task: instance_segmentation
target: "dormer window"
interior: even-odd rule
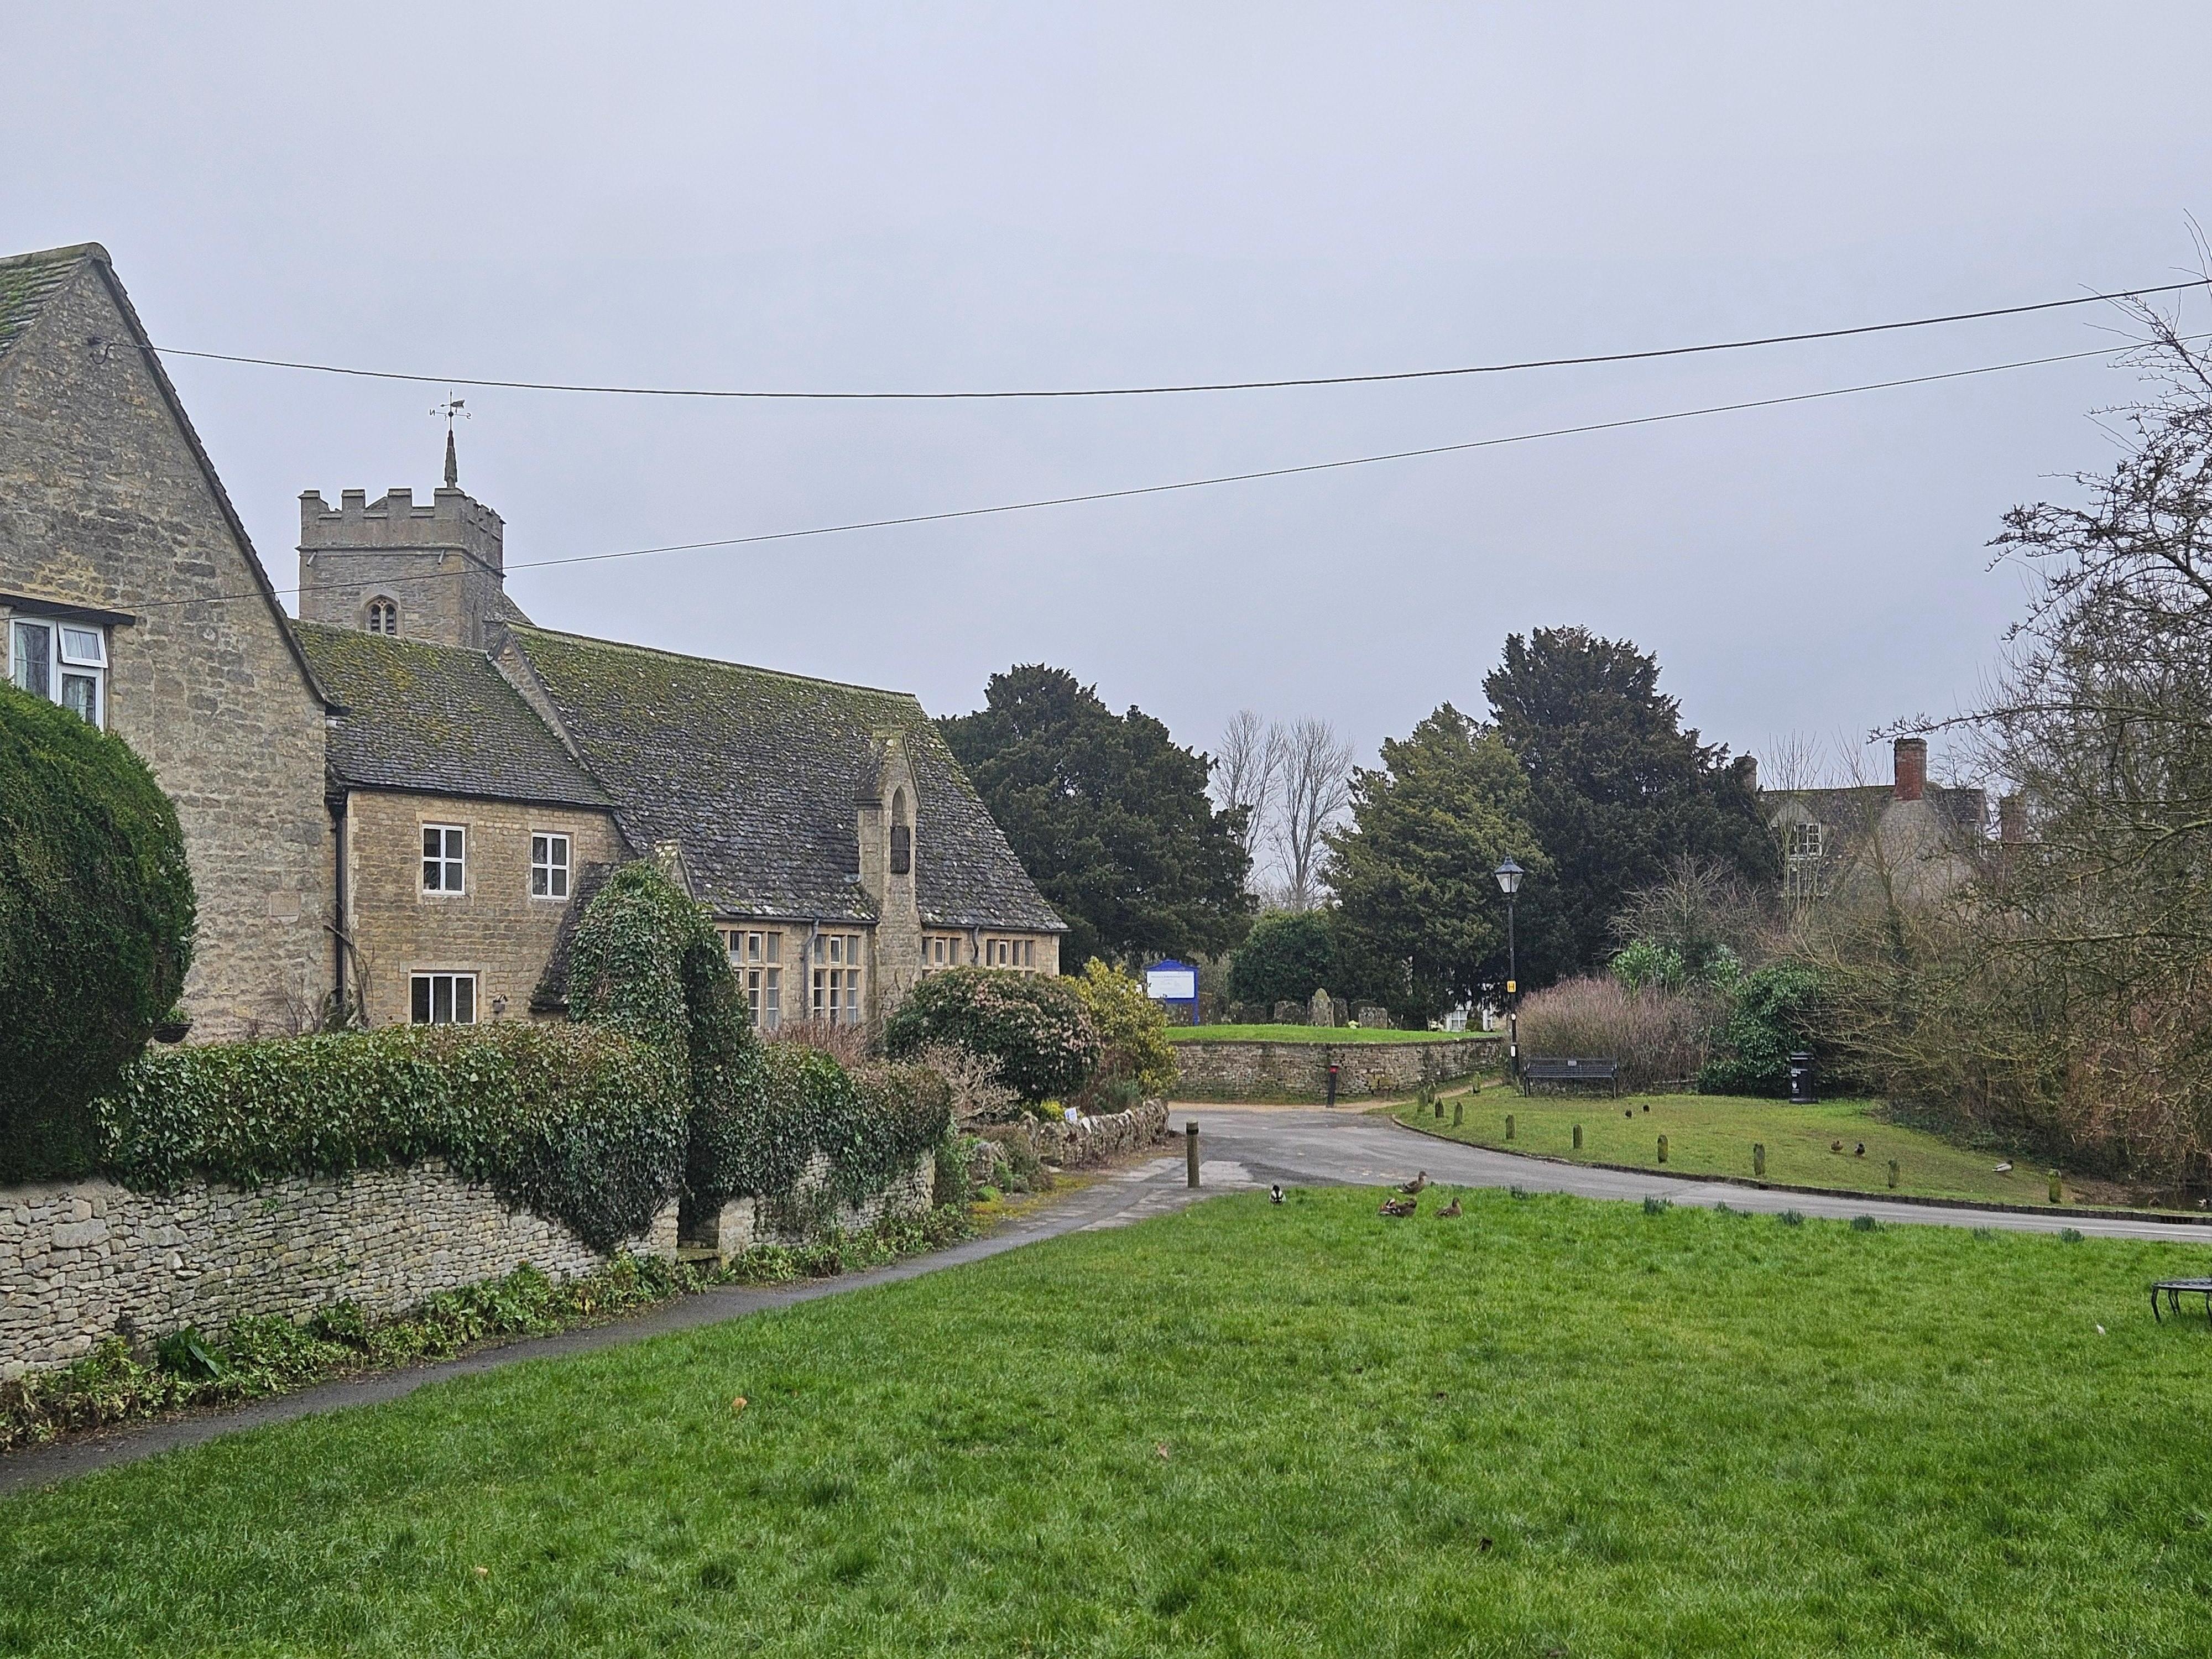
[[[398,610],[396,602],[387,598],[379,597],[370,601],[367,612],[367,629],[373,634],[396,637],[398,633]]]
[[[18,617],[10,629],[9,677],[18,689],[66,707],[94,726],[105,726],[106,629],[97,626]]]

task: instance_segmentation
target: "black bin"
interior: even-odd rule
[[[1814,1056],[1808,1053],[1793,1053],[1789,1056],[1790,1103],[1796,1104],[1816,1103],[1813,1085]]]

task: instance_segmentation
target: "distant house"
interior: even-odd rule
[[[1784,896],[1799,905],[1891,892],[1902,898],[1932,899],[1954,890],[1974,874],[1987,837],[1987,797],[1981,788],[1929,785],[1927,777],[1927,744],[1922,738],[1902,738],[1893,743],[1893,778],[1888,785],[1761,791],[1761,802],[1781,854]]]
[[[199,896],[199,944],[185,999],[197,1039],[302,1028],[336,1007],[356,1008],[372,1022],[469,1023],[562,1009],[567,943],[580,910],[616,864],[652,858],[713,915],[758,1023],[859,1022],[886,1014],[924,973],[964,963],[1053,974],[1065,925],[1041,896],[914,696],[537,629],[505,593],[502,520],[461,490],[450,438],[444,485],[418,505],[410,489],[301,496],[298,623],[286,617],[101,249],[89,245],[0,261],[0,647],[11,680],[126,737],[176,802]]]

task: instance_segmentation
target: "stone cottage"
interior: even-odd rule
[[[1973,875],[1986,838],[1987,798],[1980,788],[1932,785],[1928,781],[1926,739],[1904,737],[1893,742],[1893,780],[1888,784],[1762,792],[1762,804],[1781,852],[1784,896],[1797,904],[1875,896],[1884,888],[1902,900],[1933,900],[1953,891]]]
[[[101,249],[91,245],[0,261],[0,626],[11,679],[125,735],[177,802],[200,898],[200,945],[185,1000],[198,1039],[301,1028],[340,1006],[377,1023],[471,1023],[562,1009],[566,938],[605,872],[624,860],[652,858],[713,913],[759,1024],[878,1018],[925,973],[963,963],[1056,973],[1063,923],[1042,898],[914,696],[538,629],[507,596],[501,515],[461,491],[450,434],[444,485],[418,505],[410,489],[301,496],[298,623],[287,618]]]

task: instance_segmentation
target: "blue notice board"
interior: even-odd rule
[[[1198,996],[1198,969],[1194,965],[1173,960],[1164,960],[1151,965],[1145,971],[1146,995],[1156,1001],[1187,1007],[1192,1025],[1199,1023]]]

